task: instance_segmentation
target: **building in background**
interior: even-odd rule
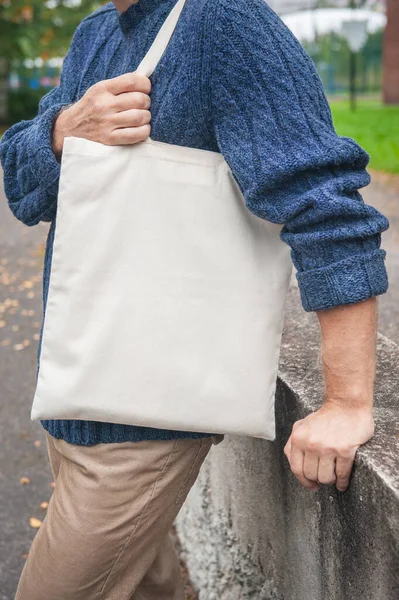
[[[309,10],[317,8],[324,8],[329,7],[344,8],[348,7],[349,1],[347,0],[335,0],[331,1],[315,0],[268,0],[267,2],[272,9],[279,14],[284,14],[302,10]],[[385,2],[382,0],[367,0],[362,6],[366,8],[371,8],[375,10],[385,11]]]
[[[384,30],[386,25],[385,2],[374,0],[357,1],[358,8],[354,9],[348,8],[352,3],[348,0],[268,0],[268,4],[279,14],[304,47],[313,60],[322,79],[325,89],[330,96],[345,97],[350,90],[356,89],[358,93],[379,98],[381,94],[382,82],[382,54]],[[358,45],[355,57],[353,53],[354,38],[357,30]],[[358,25],[349,27],[355,20]],[[353,30],[349,39],[348,29]]]
[[[399,0],[387,0],[387,10],[388,22],[384,39],[384,65],[383,88],[383,96],[385,104],[399,104]]]

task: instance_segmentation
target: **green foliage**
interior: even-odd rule
[[[45,59],[54,56],[64,55],[67,50],[74,31],[79,22],[87,15],[103,3],[99,0],[82,0],[78,2],[70,0],[0,0],[0,56],[5,57],[10,61],[16,59],[41,57]]]
[[[10,90],[9,95],[9,126],[22,120],[28,120],[34,118],[37,114],[38,107],[40,99],[49,91],[44,88],[35,89],[23,88],[24,89]]]
[[[335,33],[320,36],[316,42],[304,43],[304,47],[311,57],[315,64],[323,81],[324,86],[329,94],[339,93],[348,89],[349,83],[349,55],[350,51],[347,40]],[[367,42],[359,54],[357,60],[357,71],[356,86],[358,91],[362,93],[379,91],[381,87],[383,31],[379,31],[369,35]]]
[[[20,90],[16,93],[12,92],[7,102],[7,89],[8,75],[12,70],[21,72],[24,59],[42,58],[44,61],[54,56],[61,57],[65,55],[69,47],[72,36],[77,26],[83,18],[103,4],[104,0],[0,0],[0,62],[1,72],[0,105],[1,109],[0,116],[1,122],[13,122],[31,117],[33,108],[37,106],[38,95],[43,95],[43,90],[39,92],[29,89]]]
[[[384,106],[381,102],[365,101],[360,101],[356,111],[350,111],[347,102],[332,102],[331,107],[337,132],[341,135],[355,139],[371,156],[370,167],[377,170],[393,173],[399,173],[399,106]]]

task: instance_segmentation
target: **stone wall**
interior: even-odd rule
[[[278,435],[275,442],[227,436],[224,442],[213,448],[178,519],[177,526],[185,560],[200,600],[399,600],[399,456],[398,403],[399,392],[398,369],[399,350],[396,345],[380,335],[378,374],[376,388],[376,433],[373,440],[359,450],[350,489],[342,494],[332,486],[325,486],[316,494],[303,489],[291,473],[283,449],[294,422],[319,406],[323,393],[317,318],[314,314],[305,314],[299,305],[297,289],[293,289],[289,299],[282,351],[276,405]]]

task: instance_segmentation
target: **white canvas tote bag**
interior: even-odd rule
[[[289,248],[279,237],[281,226],[256,217],[246,208],[244,198],[224,157],[217,153],[147,140],[131,146],[109,146],[71,136],[64,141],[52,264],[37,383],[30,419],[81,419],[177,430],[246,435],[268,439],[275,439],[274,401],[285,304],[292,267]],[[150,77],[168,44],[186,0],[179,0],[169,15],[137,71]]]

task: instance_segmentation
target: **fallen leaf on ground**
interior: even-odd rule
[[[22,287],[27,288],[32,288],[33,286],[33,282],[28,280],[22,282]]]
[[[40,339],[40,335],[39,333],[35,333],[32,337],[33,337],[33,339],[37,341],[38,340]]]
[[[40,440],[36,440],[34,443],[34,444],[36,447],[40,447],[41,446],[41,442]]]
[[[30,483],[30,479],[27,477],[21,477],[20,479],[20,483],[22,484],[26,484]]]
[[[34,517],[30,517],[29,523],[32,528],[40,528],[42,521]]]
[[[41,503],[40,506],[43,510],[44,509],[48,508],[48,502],[45,501]]]
[[[13,331],[17,331],[19,330],[19,326],[17,325],[13,325],[12,328]]]
[[[4,347],[9,345],[11,344],[11,340],[9,339],[5,339],[1,341],[0,345]]]
[[[14,348],[16,351],[20,351],[24,349],[24,345],[22,344],[16,344],[15,343]]]
[[[0,322],[0,328],[2,328],[6,326],[6,321],[2,320]]]
[[[23,554],[24,559],[26,560],[28,556],[28,553],[24,553],[26,554]]]
[[[23,346],[25,347],[29,346],[31,342],[29,342],[31,341],[27,339],[23,341]]]
[[[55,488],[56,484],[54,481],[49,484],[52,488]]]

